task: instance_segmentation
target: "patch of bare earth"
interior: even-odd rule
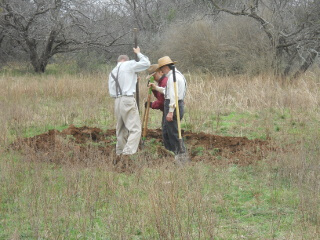
[[[115,149],[115,129],[104,131],[98,128],[93,128],[85,126],[81,127],[76,127],[72,125],[63,131],[51,130],[40,135],[28,138],[19,139],[10,146],[14,149],[20,150],[25,158],[29,160],[52,162],[58,164],[79,164],[87,166],[105,164],[112,166],[112,164],[116,158]],[[201,133],[195,133],[188,131],[184,131],[183,136],[192,163],[201,161],[208,164],[221,165],[233,164],[246,165],[253,164],[265,157],[270,150],[270,146],[268,141],[258,140],[250,140],[245,137],[227,137]],[[126,167],[137,167],[137,162],[139,166],[153,167],[166,164],[171,164],[175,161],[173,155],[162,146],[162,135],[160,129],[153,129],[148,131],[147,137],[143,146],[137,154],[131,157],[133,163]]]

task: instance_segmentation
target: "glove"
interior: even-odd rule
[[[145,102],[145,108],[147,108],[147,106],[148,102]],[[151,101],[149,107],[152,108],[152,103]]]

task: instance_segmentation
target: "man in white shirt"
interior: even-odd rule
[[[148,84],[155,90],[160,92],[165,95],[164,113],[166,117],[162,127],[163,129],[163,137],[164,145],[166,149],[175,153],[176,155],[180,153],[178,130],[177,120],[176,116],[175,105],[175,98],[174,87],[172,65],[173,67],[174,63],[168,56],[164,56],[158,60],[159,69],[168,77],[167,85],[165,88],[157,86],[153,83]],[[186,92],[186,88],[187,86],[185,77],[177,69],[175,70],[176,76],[176,83],[178,95],[178,101],[180,117],[180,121],[183,117],[184,113],[184,99]],[[185,146],[182,142],[183,147],[182,152],[186,151],[185,150]]]
[[[116,155],[131,155],[137,152],[138,147],[141,135],[141,124],[137,104],[134,95],[136,90],[137,76],[137,72],[145,71],[150,65],[149,58],[140,53],[140,47],[133,48],[134,53],[136,53],[140,61],[130,60],[127,55],[119,55],[117,66],[113,69],[109,75],[109,92],[111,97],[115,98],[115,115],[117,120],[116,131],[117,140],[116,147]]]

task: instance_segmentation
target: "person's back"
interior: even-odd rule
[[[138,55],[139,62],[133,60],[129,61],[129,58],[125,55],[119,55],[117,66],[112,71],[109,76],[109,92],[111,97],[115,98],[115,114],[117,119],[116,132],[117,137],[116,152],[117,156],[124,155],[130,155],[136,153],[140,141],[141,133],[141,125],[139,113],[134,95],[136,90],[137,75],[136,73],[146,70],[150,65],[149,58],[140,53],[140,48],[134,48],[134,52]]]
[[[120,55],[118,58],[118,62],[116,67],[112,71],[109,76],[109,90],[111,97],[116,97],[119,95],[133,96],[135,94],[136,88],[137,77],[136,73],[146,70],[150,65],[150,61],[147,57],[140,53],[140,48],[137,54],[140,61],[138,62],[134,60],[129,60],[128,55]],[[116,93],[115,88],[115,82],[113,77],[111,76],[112,74],[118,78],[118,82],[122,93]]]

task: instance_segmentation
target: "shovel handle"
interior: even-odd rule
[[[148,90],[147,104],[147,108],[146,108],[143,120],[143,128],[142,139],[145,140],[147,133],[147,128],[149,116],[150,104],[152,89],[150,86]],[[154,76],[150,77],[150,83],[153,83],[154,81],[154,77],[152,77]]]
[[[175,96],[176,114],[177,118],[178,132],[180,142],[182,140],[181,131],[180,115],[180,111],[178,101],[178,90],[176,80],[176,76],[175,67],[173,64],[172,68],[173,74],[174,90]],[[180,150],[182,150],[181,148]]]
[[[139,92],[139,81],[137,81],[136,86],[136,100],[138,109],[138,111],[140,106],[139,102],[140,104],[139,97],[140,93]],[[138,33],[138,29],[136,28],[133,29],[134,35],[134,47],[137,48],[138,44],[138,39],[137,37]],[[138,61],[138,56],[139,55],[135,54],[135,60]]]

